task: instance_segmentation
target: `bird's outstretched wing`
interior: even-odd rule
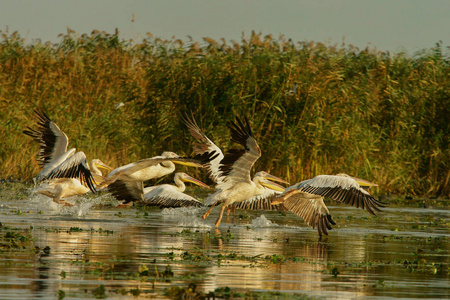
[[[217,187],[220,188],[234,185],[235,183],[244,182],[251,182],[250,173],[254,164],[259,158],[261,155],[261,151],[255,138],[254,137],[247,118],[245,118],[243,123],[239,118],[236,118],[237,122],[228,124],[231,131],[231,140],[242,145],[245,149],[230,149],[220,163],[219,171],[224,178],[223,183],[218,184]]]
[[[113,182],[107,186],[107,191],[111,193],[113,197],[120,201],[124,201],[124,203],[143,201],[143,191],[144,187],[142,181],[130,181],[118,179]]]
[[[33,129],[29,127],[22,132],[31,137],[40,144],[40,149],[38,153],[38,162],[41,167],[51,163],[66,152],[69,140],[66,134],[41,110],[35,110],[35,113],[38,119],[37,125],[37,129]]]
[[[212,153],[216,152],[217,156],[209,162],[205,164],[205,168],[207,168],[208,174],[213,181],[217,183],[221,182],[223,179],[219,170],[220,163],[224,156],[222,150],[216,145],[205,135],[197,124],[192,114],[190,118],[187,114],[183,120],[188,129],[190,133],[198,142],[194,145],[194,152],[199,155],[203,155],[208,153]]]
[[[94,185],[94,179],[92,174],[84,152],[80,151],[71,156],[66,159],[61,163],[44,176],[39,178],[39,181],[57,178],[78,178],[81,182],[86,184],[93,193],[97,192]]]
[[[289,187],[286,191],[293,189],[297,189],[308,193],[330,198],[336,201],[345,203],[355,207],[365,209],[371,214],[375,214],[375,211],[381,211],[379,207],[385,207],[386,204],[376,199],[365,190],[351,177],[347,177],[336,175],[319,175],[311,179],[300,182],[293,186]]]
[[[286,192],[274,199],[272,203],[282,205],[289,211],[303,218],[307,224],[313,228],[317,228],[319,236],[323,234],[328,235],[327,229],[330,230],[332,229],[331,225],[337,224],[332,219],[328,209],[323,201],[323,196],[311,194],[297,189],[293,189]]]
[[[201,202],[190,196],[184,193],[178,191],[171,185],[161,185],[153,189],[144,195],[144,202],[141,204],[148,206],[156,206],[160,208],[190,207],[188,206],[200,207],[204,205]]]
[[[270,210],[283,211],[287,211],[283,204],[277,205],[271,205],[272,200],[280,194],[280,192],[276,191],[266,188],[265,192],[260,195],[254,196],[244,201],[237,203],[232,204],[231,207],[234,207],[238,209],[247,210]]]

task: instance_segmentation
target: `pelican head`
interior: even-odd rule
[[[203,187],[210,188],[209,186],[199,180],[196,179],[183,172],[180,172],[175,174],[175,181],[177,178],[184,182],[190,182]]]
[[[260,176],[262,177],[257,177],[253,179],[254,182],[259,184],[267,188],[277,191],[284,192],[285,188],[278,184],[269,180],[264,177]]]
[[[96,168],[101,168],[105,170],[111,171],[114,169],[108,165],[107,165],[104,163],[99,159],[94,159],[91,161],[91,165],[98,167]]]
[[[290,183],[280,178],[270,174],[268,172],[264,171],[260,171],[255,174],[254,177],[262,177],[271,181],[273,181],[280,182],[285,184],[289,184]]]
[[[166,158],[179,158],[179,157],[176,153],[169,151],[164,151],[161,155],[161,157]]]

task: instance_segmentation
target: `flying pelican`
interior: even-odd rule
[[[217,191],[213,194],[209,195],[206,202],[212,204],[211,208],[201,217],[205,219],[210,213],[216,203],[223,202],[219,216],[215,223],[215,228],[218,228],[225,210],[228,206],[234,203],[243,201],[251,197],[265,193],[265,187],[275,190],[284,191],[283,187],[262,177],[257,177],[251,180],[250,175],[250,171],[254,164],[261,155],[261,151],[254,137],[247,119],[245,117],[245,124],[237,117],[237,123],[229,123],[228,126],[231,131],[231,140],[242,145],[245,149],[230,149],[220,162],[219,167],[219,179],[216,185]]]
[[[163,152],[161,156],[157,156],[152,158],[143,159],[133,163],[117,168],[109,173],[107,178],[98,187],[111,186],[110,190],[112,191],[124,189],[124,184],[128,190],[132,188],[140,190],[143,186],[143,182],[151,179],[163,177],[175,171],[175,165],[174,163],[188,166],[201,167],[212,159],[214,159],[217,154],[213,152],[207,153],[190,158],[181,157],[172,152]],[[132,200],[122,199],[126,201],[118,206],[121,207],[132,205]]]
[[[282,204],[290,211],[303,218],[308,225],[314,228],[317,227],[319,236],[328,234],[327,229],[332,230],[331,226],[336,224],[333,220],[327,207],[324,202],[325,197],[330,198],[338,202],[342,202],[358,208],[366,209],[371,214],[375,215],[375,211],[380,211],[379,207],[385,207],[386,204],[376,199],[366,191],[369,187],[378,185],[371,182],[357,178],[344,174],[336,175],[319,175],[311,179],[303,181],[287,188],[284,192],[272,201],[272,205],[277,205]]]
[[[119,179],[115,183],[108,186],[107,188],[117,200],[123,200],[128,203],[136,201],[140,202],[147,206],[157,206],[161,208],[172,207],[184,207],[191,206],[200,207],[204,205],[201,202],[190,196],[184,193],[186,187],[184,182],[190,182],[200,186],[209,188],[209,186],[183,172],[177,172],[174,177],[174,181],[176,185],[165,184],[144,188],[142,181],[124,181]]]
[[[79,179],[73,178],[55,178],[42,183],[32,191],[46,196],[52,198],[55,203],[62,204],[66,206],[74,206],[69,202],[62,199],[64,198],[85,194],[91,190],[81,183]],[[108,170],[112,170],[112,168],[108,166],[98,159],[93,159],[90,164],[90,166],[94,180],[94,182],[100,182],[105,179],[102,175],[102,173],[99,168]]]
[[[190,133],[198,142],[194,145],[194,152],[201,155],[210,152],[214,152],[219,154],[215,158],[205,165],[208,171],[209,177],[219,186],[225,178],[224,174],[220,170],[221,162],[224,157],[224,155],[221,149],[205,135],[197,124],[194,117],[190,117],[186,114],[184,121]],[[239,203],[236,203],[229,207],[231,209],[237,208],[244,209],[257,209],[261,210],[266,209],[279,210],[283,206],[274,206],[270,205],[271,201],[278,192],[264,187],[264,193],[251,197]],[[269,180],[281,182],[286,184],[290,184],[288,182],[265,171],[260,171],[254,175],[253,179],[259,180],[258,176]],[[204,205],[210,206],[216,204],[210,202],[214,199],[209,197]]]
[[[67,150],[69,140],[66,134],[41,110],[34,110],[38,118],[37,129],[33,129],[29,127],[22,132],[31,137],[36,141],[40,143],[40,149],[38,153],[38,164],[42,167],[42,171],[35,178],[36,183],[46,180],[57,178],[77,178],[93,192],[95,193],[94,180],[88,164],[84,152],[76,152],[75,148]]]

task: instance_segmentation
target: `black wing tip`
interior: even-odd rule
[[[36,114],[40,121],[45,122],[51,122],[51,120],[48,116],[44,111],[42,108],[36,108],[34,111],[35,115]]]
[[[253,132],[252,131],[248,120],[247,117],[244,117],[245,125],[244,122],[238,117],[236,117],[236,122],[228,122],[227,125],[229,128],[231,132],[231,141],[240,144],[246,148],[247,151],[247,142],[248,138],[254,138]]]
[[[329,223],[333,224],[331,225],[336,225],[336,222],[333,220],[331,215],[329,214],[327,215],[326,216],[326,217]]]
[[[192,158],[196,160],[197,160],[203,165],[204,165],[210,162],[220,155],[215,151],[211,151],[213,152],[206,152],[201,154],[197,154]]]

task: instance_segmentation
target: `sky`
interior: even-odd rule
[[[59,42],[58,35],[67,32],[68,27],[78,34],[91,33],[94,29],[114,33],[118,27],[120,38],[138,40],[144,37],[148,31],[156,38],[188,40],[189,35],[196,41],[202,42],[202,37],[240,41],[243,35],[247,37],[254,31],[263,35],[272,34],[276,39],[281,34],[295,42],[302,41],[322,42],[328,45],[353,45],[361,49],[368,47],[382,51],[414,53],[421,50],[434,47],[441,40],[444,47],[450,47],[450,1],[444,0],[295,0],[126,0],[0,0],[0,31],[12,33],[16,31],[31,44],[37,40]]]

